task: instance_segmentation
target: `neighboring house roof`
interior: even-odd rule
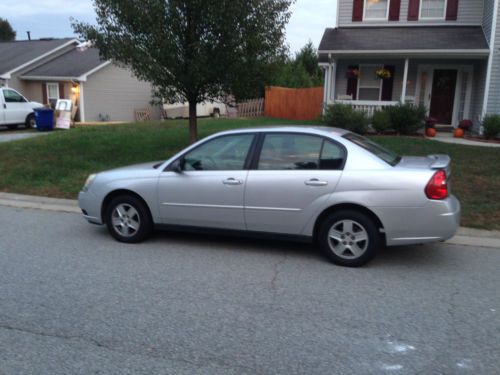
[[[63,39],[47,39],[24,41],[20,41],[0,42],[0,78],[10,79],[10,74],[23,68],[28,66],[33,63],[73,43],[78,43],[77,39],[69,38],[65,38]]]
[[[86,76],[99,69],[109,64],[110,62],[100,58],[98,50],[95,48],[82,49],[76,48],[30,71],[24,74],[21,78],[26,79],[42,80],[47,79],[69,79],[82,81],[86,81]]]
[[[321,60],[325,59],[325,54],[344,54],[369,53],[373,54],[402,52],[411,54],[412,53],[448,54],[459,53],[475,54],[483,56],[489,54],[489,47],[481,26],[450,26],[438,27],[434,26],[420,27],[368,27],[352,27],[330,28],[326,29],[320,44],[319,49]]]

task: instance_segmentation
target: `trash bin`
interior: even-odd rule
[[[40,131],[49,131],[53,130],[54,112],[52,109],[48,108],[36,108],[34,110],[37,130]]]

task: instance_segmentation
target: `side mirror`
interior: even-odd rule
[[[182,158],[175,161],[171,164],[169,169],[177,173],[182,173],[183,171],[184,163],[184,159]]]

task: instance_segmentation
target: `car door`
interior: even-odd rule
[[[20,94],[16,91],[12,89],[6,88],[2,88],[4,100],[3,104],[4,118],[6,124],[23,124],[25,121],[28,114],[32,111],[27,100]]]
[[[315,135],[295,133],[267,133],[262,141],[260,154],[257,162],[248,173],[245,197],[245,218],[247,229],[251,231],[272,232],[290,234],[300,234],[307,223],[311,218],[318,214],[318,210],[322,209],[328,198],[335,190],[341,175],[346,156],[346,150],[342,145]]]
[[[245,230],[243,207],[245,186],[248,172],[247,166],[250,150],[254,142],[255,134],[241,133],[222,136],[209,140],[182,156],[178,162],[182,171],[176,172],[168,169],[160,175],[158,187],[159,207],[161,217],[163,224],[170,224],[217,228]]]

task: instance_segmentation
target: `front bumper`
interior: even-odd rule
[[[384,208],[376,210],[376,213],[382,221],[384,225],[386,240],[388,246],[417,244],[444,241],[449,239],[454,236],[460,225],[461,213],[461,206],[456,196],[450,195],[446,200],[430,200],[422,207],[392,208]]]
[[[101,205],[99,200],[92,192],[88,191],[82,191],[79,193],[78,202],[80,208],[81,208],[84,218],[91,223],[99,225],[102,225],[103,223],[101,215]]]

